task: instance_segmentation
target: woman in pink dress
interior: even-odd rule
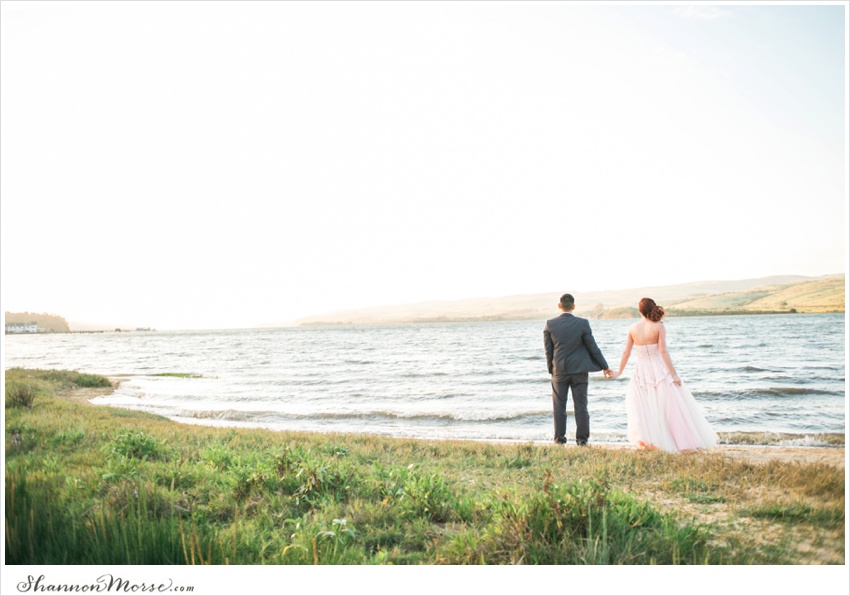
[[[713,447],[718,443],[718,437],[711,427],[694,398],[678,377],[666,347],[666,332],[662,320],[665,310],[649,298],[643,298],[638,305],[642,320],[632,325],[628,331],[626,344],[618,372],[611,378],[616,378],[622,374],[634,348],[637,360],[634,373],[626,390],[626,405],[628,425],[627,435],[630,442],[640,447],[655,448],[670,452],[679,452]]]

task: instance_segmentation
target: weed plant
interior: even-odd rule
[[[26,381],[16,381],[5,384],[5,403],[6,407],[18,407],[31,408],[40,390],[38,386],[34,383]]]

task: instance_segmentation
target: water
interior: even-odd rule
[[[5,336],[5,367],[70,369],[124,378],[115,394],[96,399],[95,403],[144,410],[189,423],[329,432],[367,432],[401,437],[547,441],[552,437],[551,394],[543,347],[542,321],[237,330]],[[717,432],[843,433],[845,429],[845,319],[843,314],[672,318],[667,321],[668,345],[676,368]],[[626,429],[624,394],[634,363],[632,359],[622,378],[606,382],[599,373],[591,375],[589,396],[593,442],[624,442]],[[593,332],[610,366],[617,370],[627,328],[634,320],[592,320]],[[191,373],[201,378],[160,377],[159,373]],[[575,431],[571,415],[567,433]]]

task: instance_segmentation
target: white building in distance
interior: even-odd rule
[[[38,327],[37,322],[20,322],[18,323],[6,323],[5,328],[5,333],[9,334],[12,333],[35,333],[44,332],[45,330]]]

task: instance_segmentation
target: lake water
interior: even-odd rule
[[[5,367],[70,369],[124,378],[119,389],[94,403],[144,410],[188,423],[331,432],[364,432],[403,437],[535,441],[552,439],[551,394],[543,347],[543,321],[502,322],[129,333],[5,335]],[[680,376],[699,402],[717,432],[748,431],[804,434],[845,432],[845,315],[826,315],[719,316],[667,319],[668,347]],[[622,378],[606,382],[599,373],[590,375],[591,442],[625,442],[626,422],[624,394],[634,364],[631,360]],[[597,341],[612,369],[618,366],[630,319],[590,321]],[[191,373],[199,378],[162,377],[161,373]],[[575,429],[570,415],[567,434]]]

